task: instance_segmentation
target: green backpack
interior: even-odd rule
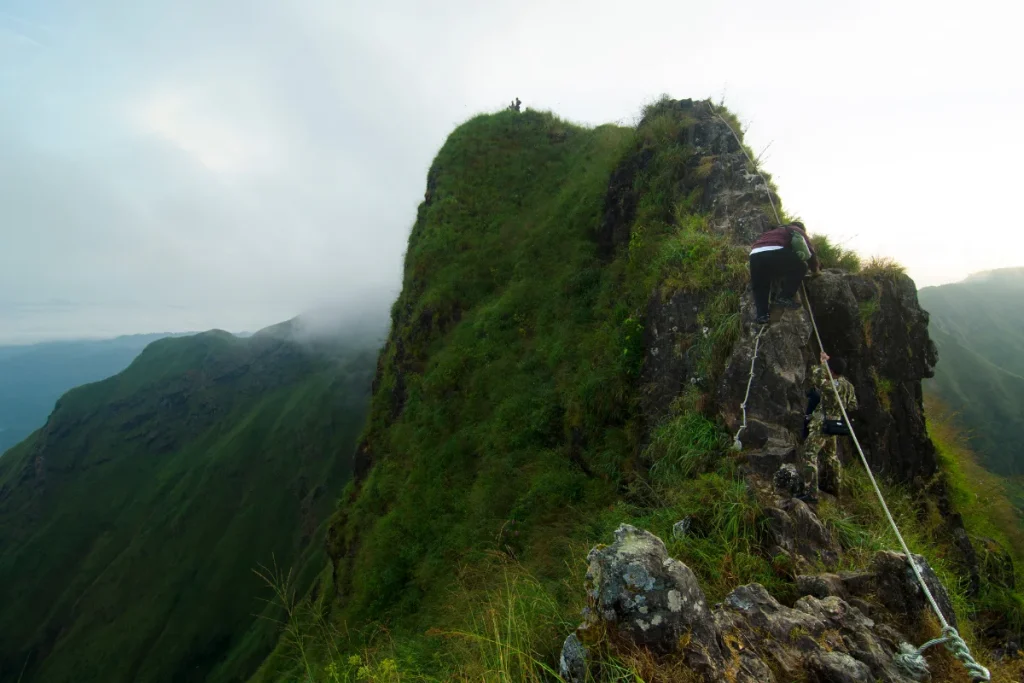
[[[790,245],[802,261],[808,261],[811,257],[811,253],[807,243],[802,234],[796,228],[790,228],[790,234],[791,236]]]

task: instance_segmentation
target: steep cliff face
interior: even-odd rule
[[[916,637],[929,607],[921,600],[895,596],[919,594],[902,556],[879,555],[871,573],[813,574],[841,564],[845,546],[818,516],[818,507],[792,497],[800,491],[801,436],[812,367],[820,351],[808,309],[776,313],[770,328],[756,326],[750,291],[734,298],[738,306],[732,317],[722,315],[720,292],[710,288],[675,289],[668,281],[654,291],[646,307],[643,414],[650,428],[669,418],[678,406],[719,417],[732,434],[743,424],[742,407],[750,380],[739,468],[760,503],[767,523],[762,551],[801,574],[797,593],[806,595],[790,610],[757,585],[738,587],[711,614],[689,568],[667,557],[662,541],[628,526],[618,530],[614,546],[592,551],[586,620],[563,649],[563,674],[570,680],[583,680],[582,646],[600,647],[607,638],[659,652],[673,652],[702,680],[765,681],[804,675],[816,680],[914,680],[892,663],[901,643]],[[847,372],[860,401],[851,416],[873,471],[897,481],[922,485],[936,475],[936,454],[925,428],[920,380],[932,376],[937,354],[928,336],[928,316],[919,306],[913,281],[897,271],[858,274],[831,269],[806,283],[805,298],[814,314],[825,351],[848,362]],[[699,196],[707,230],[737,245],[748,244],[767,224],[764,211],[771,190],[755,173],[722,119],[708,105],[672,104],[671,111],[698,121],[685,135],[704,171],[690,184],[684,175],[674,185],[680,196]],[[633,156],[613,175],[608,197],[617,221],[604,217],[605,243],[622,248],[629,234],[616,223],[630,224],[631,214],[621,209],[637,203],[624,189],[623,171],[644,170],[644,156]],[[971,544],[952,543],[966,575],[976,574]],[[930,583],[952,624],[957,619],[945,590],[929,568]],[[961,521],[954,517],[946,525],[964,536]],[[860,466],[847,451],[844,466]],[[827,633],[844,634],[829,645]]]
[[[706,102],[664,100],[647,108],[637,129],[579,129],[537,111],[477,117],[456,130],[436,157],[410,239],[403,293],[392,309],[393,330],[379,362],[370,419],[359,448],[355,483],[345,494],[328,533],[335,607],[350,626],[384,621],[401,642],[451,657],[450,645],[418,634],[466,630],[494,616],[477,612],[501,586],[483,567],[533,576],[555,614],[529,629],[531,653],[550,663],[584,596],[591,611],[578,638],[566,644],[569,670],[611,671],[616,660],[618,608],[637,611],[626,630],[657,662],[650,679],[671,681],[677,669],[715,681],[725,670],[748,680],[791,680],[903,680],[888,664],[902,640],[917,640],[931,627],[898,566],[877,552],[890,546],[882,517],[850,452],[841,495],[806,502],[785,482],[799,460],[809,372],[819,353],[806,309],[778,314],[760,338],[741,453],[731,452],[756,341],[746,267],[747,244],[783,211],[773,187],[748,162],[730,115]],[[827,352],[844,358],[862,405],[853,416],[870,460],[916,538],[934,537],[920,550],[946,586],[972,574],[969,537],[943,491],[936,455],[925,429],[920,382],[931,373],[936,357],[912,281],[897,273],[827,271],[806,286]],[[700,633],[704,654],[646,641],[653,631],[682,634],[641,615],[645,606],[619,589],[648,583],[642,573],[617,577],[599,564],[586,596],[565,594],[565,566],[625,523],[667,539],[644,567],[676,560],[683,568],[667,579],[687,586],[650,594],[663,620],[675,614],[679,594],[706,601]],[[473,679],[476,664],[451,670],[426,667],[432,676]],[[771,651],[786,630],[807,630],[811,642],[796,636],[773,658]],[[624,533],[625,555],[635,552],[639,531]],[[528,660],[504,674],[514,680],[528,676]],[[607,658],[580,665],[584,648]]]

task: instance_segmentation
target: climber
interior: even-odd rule
[[[749,257],[752,287],[756,311],[755,322],[766,325],[769,321],[769,300],[772,283],[777,279],[782,279],[781,295],[775,300],[778,305],[787,309],[794,309],[799,307],[794,298],[801,281],[808,272],[815,273],[820,269],[816,254],[801,222],[792,222],[765,231],[752,245]]]
[[[842,359],[829,357],[825,352],[821,352],[819,365],[815,366],[812,372],[812,384],[819,397],[817,402],[812,397],[807,436],[804,445],[804,474],[805,496],[811,500],[816,500],[819,489],[838,497],[841,483],[841,466],[836,451],[836,436],[849,434],[849,426],[842,422],[842,412],[839,407],[825,365],[832,371],[836,389],[848,411],[857,408],[857,401],[853,385],[843,375],[846,366]],[[821,473],[819,482],[819,469]]]

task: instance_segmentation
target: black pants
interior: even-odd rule
[[[769,312],[769,301],[772,282],[777,279],[782,279],[781,297],[794,298],[808,267],[793,250],[784,248],[752,254],[749,258],[751,282],[757,317],[766,316]]]

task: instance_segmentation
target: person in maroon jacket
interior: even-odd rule
[[[784,308],[794,309],[799,307],[794,298],[801,282],[809,270],[816,273],[819,269],[818,260],[802,222],[793,222],[766,230],[752,245],[749,258],[752,288],[756,311],[755,323],[764,324],[769,322],[769,301],[772,282],[779,278],[782,282],[781,292],[775,303]]]

